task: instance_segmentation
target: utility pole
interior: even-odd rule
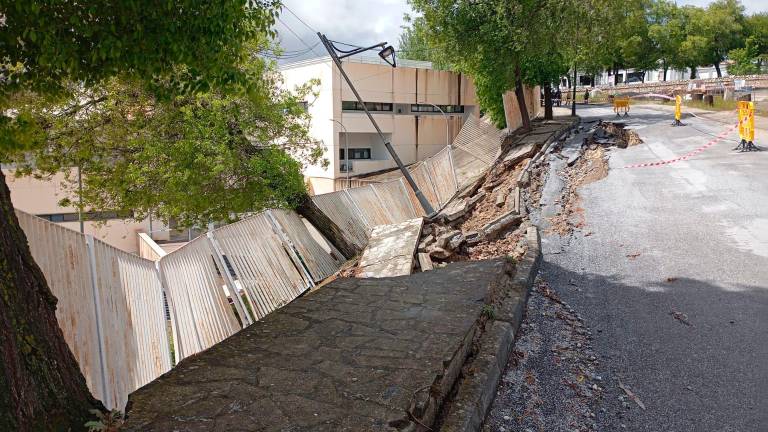
[[[385,61],[393,67],[397,66],[394,59],[394,49],[384,42],[368,47],[349,50],[339,50],[343,55],[339,56],[336,48],[331,41],[326,38],[322,33],[318,32],[317,34],[330,56],[338,68],[340,73],[350,88],[363,109],[366,115],[375,128],[379,136],[386,148],[415,194],[426,214],[430,216],[435,213],[434,209],[418,187],[409,172],[405,167],[389,141],[385,137],[379,126],[367,108],[364,102],[350,79],[344,70],[341,61],[341,59],[366,51],[376,48],[381,48],[379,55]],[[390,54],[393,59],[392,63],[387,58]]]

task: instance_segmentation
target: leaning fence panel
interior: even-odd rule
[[[413,205],[410,199],[402,178],[396,180],[383,183],[373,184],[371,186],[374,190],[376,194],[380,199],[382,204],[386,207],[387,211],[391,218],[391,223],[397,223],[412,219],[417,216]]]
[[[371,185],[365,187],[346,189],[345,191],[353,201],[371,228],[380,225],[385,225],[393,223],[392,217],[388,209],[384,205],[381,199]]]
[[[261,213],[232,224],[224,226],[213,231],[213,236],[221,248],[227,260],[232,266],[235,272],[235,281],[244,289],[251,303],[256,318],[261,319],[269,313],[291,301],[307,289],[310,285],[304,278],[301,271],[286,249],[287,246],[275,231],[266,213]]]
[[[344,260],[343,256],[333,247],[331,253],[326,252],[315,240],[304,223],[295,212],[280,209],[268,210],[278,222],[297,249],[312,276],[314,281],[319,281],[335,273],[340,267]]]
[[[178,360],[206,349],[238,331],[240,327],[233,311],[227,300],[219,270],[226,271],[215,266],[213,257],[214,251],[207,237],[201,236],[162,258],[160,262],[160,268],[172,305],[177,335],[175,339],[175,352]]]
[[[427,165],[428,165],[433,175],[432,178],[437,180],[434,183],[439,199],[441,203],[447,203],[457,191],[456,176],[454,170],[451,151],[449,147],[445,148],[430,158]]]
[[[313,196],[312,199],[316,206],[341,229],[346,240],[353,244],[361,250],[366,246],[370,230],[354,204],[344,190],[343,191]]]
[[[429,202],[434,209],[440,208],[441,204],[438,197],[429,169],[424,162],[418,164],[414,167],[409,169],[410,173],[416,184],[424,196]],[[407,187],[407,191],[416,211],[417,216],[425,216],[426,214],[419,201],[410,187]]]
[[[170,356],[163,306],[162,289],[153,263],[96,240],[92,242],[97,296],[100,308],[100,320],[103,337],[103,351],[106,365],[105,376],[109,393],[103,401],[107,407],[122,409],[127,401],[128,394],[171,369]]]
[[[17,210],[16,214],[20,224],[26,235],[32,255],[45,277],[52,292],[57,299],[56,317],[65,339],[79,366],[94,397],[103,401],[108,399],[105,390],[99,344],[99,331],[95,311],[95,295],[90,276],[89,259],[85,236],[79,233]]]
[[[466,151],[482,161],[487,165],[492,165],[500,153],[501,149],[501,132],[486,120],[481,120],[470,116],[462,127],[459,133],[454,140],[453,147]]]

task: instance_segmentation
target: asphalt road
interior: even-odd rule
[[[637,131],[645,142],[632,148],[611,150],[609,176],[580,189],[586,224],[566,239],[549,237],[541,277],[579,314],[593,334],[592,347],[599,361],[597,372],[602,378],[602,395],[589,406],[597,413],[594,428],[599,431],[768,431],[768,152],[736,153],[731,150],[738,136],[736,132],[685,161],[655,167],[623,168],[628,165],[674,159],[700,147],[731,126],[703,118],[685,118],[686,127],[671,127],[670,112],[649,107],[634,107],[626,124]],[[615,119],[610,107],[578,107],[584,122]],[[644,410],[619,387],[619,380],[646,406]],[[758,136],[756,141],[768,148],[768,136]]]

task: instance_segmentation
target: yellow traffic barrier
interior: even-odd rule
[[[674,126],[678,126],[682,125],[681,121],[682,111],[681,104],[682,106],[682,98],[680,95],[676,95],[675,98],[675,121]]]
[[[618,97],[614,97],[613,101],[613,105],[614,111],[618,117],[623,112],[625,117],[627,117],[630,109],[630,101],[629,97],[622,98]]]
[[[739,101],[738,108],[739,121],[738,126],[740,141],[739,145],[734,150],[747,151],[753,151],[760,150],[754,143],[755,116],[754,115],[754,103],[749,101]]]

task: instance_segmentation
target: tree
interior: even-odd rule
[[[430,46],[430,40],[426,23],[422,16],[413,17],[408,14],[404,14],[403,20],[406,24],[401,26],[401,34],[399,35],[398,52],[398,56],[405,59],[425,61],[430,61],[435,69],[448,69],[449,67],[444,57],[443,52],[439,47]]]
[[[667,0],[656,0],[651,3],[649,14],[649,18],[648,35],[653,49],[661,64],[663,72],[663,81],[667,81],[667,73],[670,67],[674,67],[680,64],[680,57],[679,59],[680,48],[685,38],[685,22],[682,13],[675,4]]]
[[[706,64],[713,64],[719,77],[723,76],[719,64],[725,60],[730,50],[741,47],[743,38],[744,18],[743,12],[744,8],[737,0],[717,0],[709,5],[705,10],[697,11],[691,15],[688,29],[689,35],[687,39],[688,44],[682,48],[690,54],[692,47],[698,45],[701,50],[701,59]]]
[[[745,32],[746,36],[744,47],[731,50],[728,55],[729,59],[736,62],[728,68],[730,73],[736,75],[756,74],[761,72],[763,62],[768,56],[768,14],[764,13],[753,15],[745,19]]]
[[[221,0],[212,5],[189,1],[159,3],[145,0],[114,2],[89,1],[67,2],[18,0],[3,6],[0,16],[0,132],[2,151],[29,149],[48,141],[43,126],[35,121],[24,101],[34,97],[52,104],[68,99],[71,83],[77,83],[76,87],[89,88],[115,76],[131,79],[167,97],[174,93],[191,94],[225,86],[244,93],[252,93],[249,71],[238,68],[249,54],[244,48],[251,41],[271,34],[278,3],[270,0],[231,1]],[[0,430],[83,430],[90,408],[102,406],[90,394],[77,364],[64,339],[55,317],[56,300],[31,255],[24,235],[15,216],[4,176],[0,173],[0,344]],[[77,112],[91,105],[79,104],[72,107]]]

